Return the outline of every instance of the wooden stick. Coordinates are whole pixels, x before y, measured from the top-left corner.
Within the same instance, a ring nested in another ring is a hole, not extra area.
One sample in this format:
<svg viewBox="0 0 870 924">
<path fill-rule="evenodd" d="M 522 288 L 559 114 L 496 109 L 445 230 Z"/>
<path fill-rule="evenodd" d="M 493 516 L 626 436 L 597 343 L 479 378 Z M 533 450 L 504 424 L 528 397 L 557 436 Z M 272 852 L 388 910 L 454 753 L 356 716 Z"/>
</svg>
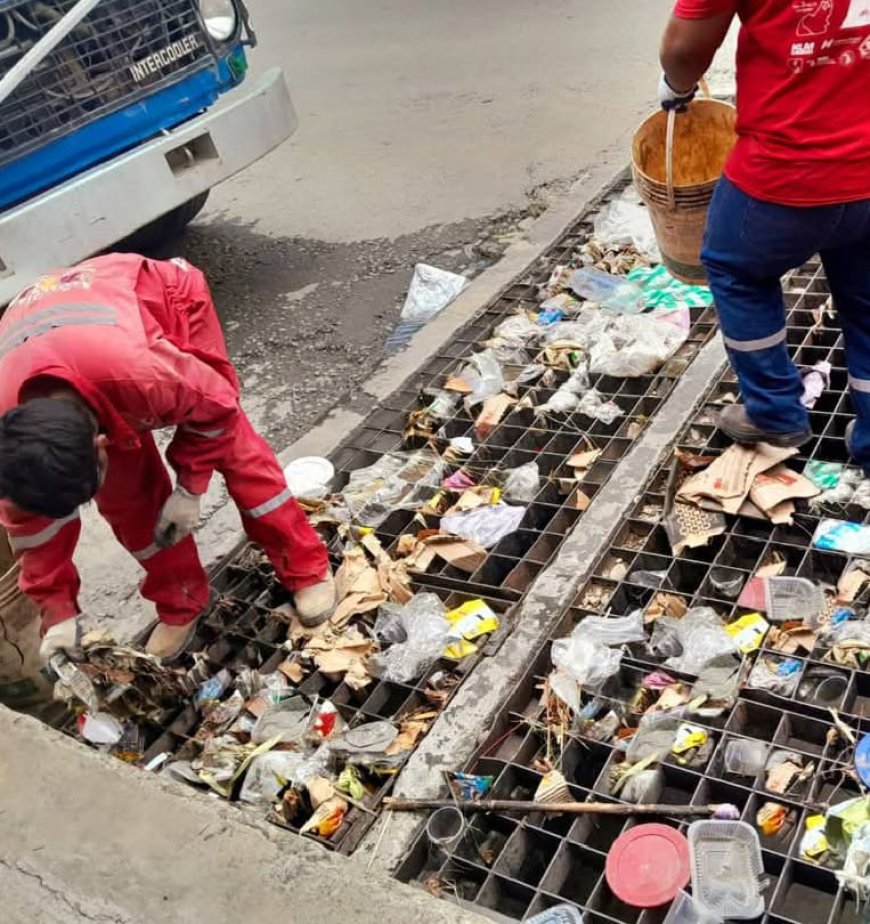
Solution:
<svg viewBox="0 0 870 924">
<path fill-rule="evenodd" d="M 446 799 L 418 800 L 386 797 L 384 803 L 385 808 L 396 811 L 427 811 L 445 807 L 454 807 L 464 812 L 496 812 L 589 814 L 628 815 L 710 816 L 716 813 L 721 807 L 717 804 L 698 805 L 642 804 L 635 805 L 619 803 L 589 802 L 570 802 L 548 803 L 529 801 L 501 800 L 463 801 Z"/>
</svg>

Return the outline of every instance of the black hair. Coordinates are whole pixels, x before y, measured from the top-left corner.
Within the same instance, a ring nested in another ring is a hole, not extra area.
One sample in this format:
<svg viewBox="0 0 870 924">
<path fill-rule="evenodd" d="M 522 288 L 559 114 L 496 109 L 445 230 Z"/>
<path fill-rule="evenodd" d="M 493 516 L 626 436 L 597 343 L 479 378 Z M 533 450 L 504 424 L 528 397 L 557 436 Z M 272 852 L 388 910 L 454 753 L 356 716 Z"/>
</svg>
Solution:
<svg viewBox="0 0 870 924">
<path fill-rule="evenodd" d="M 72 398 L 35 398 L 10 410 L 0 418 L 0 494 L 25 512 L 52 518 L 61 518 L 70 515 L 78 506 L 91 500 L 98 490 L 100 478 L 95 439 L 97 432 L 95 421 L 86 408 Z"/>
</svg>

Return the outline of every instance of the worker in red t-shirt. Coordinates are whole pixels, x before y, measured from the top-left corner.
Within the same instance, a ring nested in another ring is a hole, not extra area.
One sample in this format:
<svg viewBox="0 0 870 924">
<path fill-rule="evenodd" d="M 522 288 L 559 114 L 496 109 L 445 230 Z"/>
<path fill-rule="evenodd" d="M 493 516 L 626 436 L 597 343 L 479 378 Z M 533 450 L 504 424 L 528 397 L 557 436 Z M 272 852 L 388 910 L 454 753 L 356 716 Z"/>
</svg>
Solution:
<svg viewBox="0 0 870 924">
<path fill-rule="evenodd" d="M 719 425 L 732 439 L 749 444 L 764 441 L 781 446 L 799 446 L 812 437 L 800 375 L 788 354 L 785 310 L 780 282 L 782 275 L 820 253 L 844 332 L 852 405 L 858 418 L 844 434 L 853 458 L 870 473 L 870 0 L 678 0 L 662 41 L 660 98 L 664 109 L 680 108 L 690 101 L 736 16 L 742 21 L 737 56 L 737 141 L 711 203 L 702 258 L 715 299 L 723 337 L 740 384 L 744 405 L 726 408 Z"/>
</svg>

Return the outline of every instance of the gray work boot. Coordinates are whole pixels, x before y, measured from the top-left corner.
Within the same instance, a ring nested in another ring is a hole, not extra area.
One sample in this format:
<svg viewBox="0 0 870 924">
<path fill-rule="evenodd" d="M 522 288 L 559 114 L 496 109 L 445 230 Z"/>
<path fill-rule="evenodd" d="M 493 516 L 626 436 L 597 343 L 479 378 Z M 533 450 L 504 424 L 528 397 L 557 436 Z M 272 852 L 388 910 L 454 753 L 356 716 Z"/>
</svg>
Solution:
<svg viewBox="0 0 870 924">
<path fill-rule="evenodd" d="M 717 425 L 723 432 L 737 443 L 751 445 L 763 442 L 781 448 L 796 448 L 810 441 L 813 437 L 812 431 L 808 428 L 790 431 L 772 431 L 761 428 L 752 423 L 744 407 L 739 405 L 731 405 L 722 410 L 718 416 Z"/>
<path fill-rule="evenodd" d="M 298 590 L 294 594 L 294 604 L 296 612 L 302 625 L 307 628 L 313 628 L 321 624 L 330 618 L 336 606 L 336 588 L 333 576 L 330 570 L 322 581 L 308 587 Z"/>
</svg>

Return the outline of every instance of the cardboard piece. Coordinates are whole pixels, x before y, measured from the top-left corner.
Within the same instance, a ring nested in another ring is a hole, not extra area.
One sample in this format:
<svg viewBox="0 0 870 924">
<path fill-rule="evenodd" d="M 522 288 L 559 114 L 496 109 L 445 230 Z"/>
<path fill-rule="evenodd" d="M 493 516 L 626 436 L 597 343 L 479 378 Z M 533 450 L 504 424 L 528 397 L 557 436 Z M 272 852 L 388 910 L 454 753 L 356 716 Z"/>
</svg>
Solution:
<svg viewBox="0 0 870 924">
<path fill-rule="evenodd" d="M 510 408 L 516 403 L 516 399 L 504 393 L 500 393 L 486 399 L 475 422 L 475 431 L 480 439 L 485 439 L 492 432 Z"/>
<path fill-rule="evenodd" d="M 591 499 L 583 491 L 578 488 L 574 496 L 574 508 L 583 511 L 587 510 L 591 503 Z"/>
<path fill-rule="evenodd" d="M 725 513 L 736 514 L 748 497 L 757 477 L 775 467 L 785 460 L 797 454 L 797 450 L 773 447 L 763 443 L 752 447 L 735 444 L 731 446 L 707 468 L 688 477 L 678 489 L 676 496 L 696 505 L 706 501 L 714 509 L 718 509 Z"/>
<path fill-rule="evenodd" d="M 576 470 L 585 470 L 592 466 L 602 453 L 601 449 L 592 449 L 576 453 L 569 457 L 567 465 Z"/>
<path fill-rule="evenodd" d="M 778 464 L 769 470 L 757 475 L 750 489 L 749 500 L 763 511 L 769 513 L 785 502 L 801 498 L 806 499 L 816 496 L 821 493 L 820 489 L 805 477 L 793 471 L 783 464 Z"/>
</svg>

